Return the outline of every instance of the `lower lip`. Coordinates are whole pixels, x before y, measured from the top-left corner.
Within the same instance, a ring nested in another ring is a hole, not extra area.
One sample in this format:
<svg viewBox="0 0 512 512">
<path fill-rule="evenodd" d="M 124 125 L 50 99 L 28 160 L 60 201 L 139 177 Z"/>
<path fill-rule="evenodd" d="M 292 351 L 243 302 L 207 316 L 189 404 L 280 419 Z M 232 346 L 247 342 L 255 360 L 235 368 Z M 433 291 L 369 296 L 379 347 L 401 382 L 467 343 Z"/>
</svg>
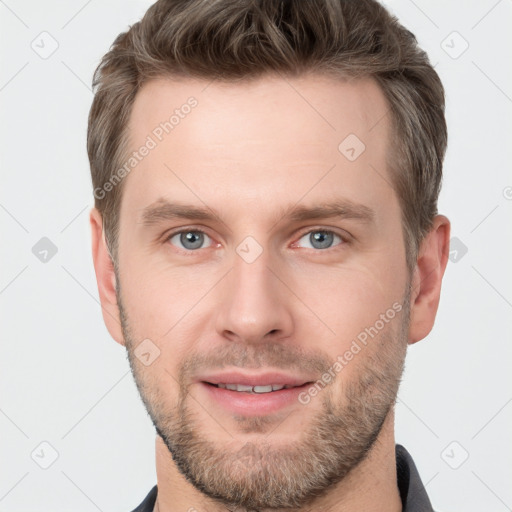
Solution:
<svg viewBox="0 0 512 512">
<path fill-rule="evenodd" d="M 247 416 L 258 416 L 270 414 L 276 412 L 285 407 L 295 404 L 300 404 L 298 397 L 303 392 L 312 384 L 310 382 L 302 386 L 265 393 L 253 393 L 234 391 L 218 387 L 204 382 L 200 382 L 201 387 L 205 390 L 209 398 L 220 404 L 227 410 L 233 413 L 240 414 Z"/>
</svg>

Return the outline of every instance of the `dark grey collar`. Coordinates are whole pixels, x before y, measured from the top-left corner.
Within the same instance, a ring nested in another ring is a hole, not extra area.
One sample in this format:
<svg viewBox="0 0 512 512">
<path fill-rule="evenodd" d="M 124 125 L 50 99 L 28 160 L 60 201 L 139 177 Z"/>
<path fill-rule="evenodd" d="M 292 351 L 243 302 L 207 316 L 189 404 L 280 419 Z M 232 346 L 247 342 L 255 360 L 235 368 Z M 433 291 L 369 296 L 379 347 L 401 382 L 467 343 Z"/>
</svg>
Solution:
<svg viewBox="0 0 512 512">
<path fill-rule="evenodd" d="M 413 460 L 411 456 L 403 446 L 396 444 L 395 450 L 396 454 L 397 480 L 403 507 L 402 512 L 434 512 L 430 501 Z"/>
</svg>

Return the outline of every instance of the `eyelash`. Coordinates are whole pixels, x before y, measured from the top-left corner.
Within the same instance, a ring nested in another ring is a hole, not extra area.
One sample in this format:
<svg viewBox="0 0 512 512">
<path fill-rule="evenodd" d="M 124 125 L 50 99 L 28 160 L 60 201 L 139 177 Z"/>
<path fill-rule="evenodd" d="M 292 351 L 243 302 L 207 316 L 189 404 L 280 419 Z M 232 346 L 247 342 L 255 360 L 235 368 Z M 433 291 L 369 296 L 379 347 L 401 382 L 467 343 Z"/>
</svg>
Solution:
<svg viewBox="0 0 512 512">
<path fill-rule="evenodd" d="M 342 240 L 338 245 L 324 249 L 309 249 L 317 253 L 328 252 L 342 249 L 342 247 L 350 243 L 349 237 L 331 229 L 315 228 L 300 233 L 297 241 L 304 237 L 306 235 L 312 233 L 319 232 L 336 235 Z M 205 230 L 193 228 L 187 228 L 174 231 L 165 236 L 164 242 L 168 242 L 175 236 L 184 233 L 192 232 L 197 233 L 201 233 L 213 240 L 213 239 Z M 190 250 L 182 249 L 174 246 L 181 254 L 191 255 L 201 250 L 202 249 Z"/>
</svg>

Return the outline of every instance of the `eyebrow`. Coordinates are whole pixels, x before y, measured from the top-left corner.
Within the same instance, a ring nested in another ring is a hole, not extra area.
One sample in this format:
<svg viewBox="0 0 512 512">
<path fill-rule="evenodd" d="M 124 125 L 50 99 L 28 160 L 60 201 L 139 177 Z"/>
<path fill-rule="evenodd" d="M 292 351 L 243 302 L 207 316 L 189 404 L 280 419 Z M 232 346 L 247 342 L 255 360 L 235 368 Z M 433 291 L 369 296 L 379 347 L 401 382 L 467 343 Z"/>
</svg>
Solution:
<svg viewBox="0 0 512 512">
<path fill-rule="evenodd" d="M 308 207 L 301 205 L 292 205 L 282 208 L 275 220 L 274 225 L 282 221 L 297 222 L 318 219 L 336 218 L 357 220 L 363 223 L 372 223 L 375 218 L 375 211 L 367 206 L 344 199 Z M 148 227 L 167 220 L 178 219 L 209 221 L 221 221 L 221 216 L 210 208 L 175 202 L 171 202 L 163 197 L 142 209 L 141 221 L 143 225 Z"/>
</svg>

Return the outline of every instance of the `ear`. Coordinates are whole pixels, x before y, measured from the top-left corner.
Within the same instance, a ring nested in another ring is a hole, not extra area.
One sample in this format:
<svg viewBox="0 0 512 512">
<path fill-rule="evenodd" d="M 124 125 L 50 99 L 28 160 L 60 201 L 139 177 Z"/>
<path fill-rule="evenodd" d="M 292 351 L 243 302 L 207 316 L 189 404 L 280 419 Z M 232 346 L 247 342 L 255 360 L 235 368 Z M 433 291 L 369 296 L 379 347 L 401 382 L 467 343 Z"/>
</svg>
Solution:
<svg viewBox="0 0 512 512">
<path fill-rule="evenodd" d="M 104 322 L 110 334 L 115 341 L 124 346 L 125 344 L 121 328 L 120 315 L 116 295 L 116 280 L 113 263 L 108 250 L 103 230 L 103 224 L 100 212 L 94 207 L 90 212 L 90 220 L 92 243 L 92 253 L 97 283 Z"/>
<path fill-rule="evenodd" d="M 411 318 L 409 330 L 409 344 L 413 344 L 427 336 L 432 329 L 439 304 L 442 279 L 445 271 L 449 255 L 450 221 L 445 216 L 437 215 L 434 219 L 432 228 L 423 240 L 419 249 L 417 262 L 413 274 L 411 293 Z"/>
</svg>

